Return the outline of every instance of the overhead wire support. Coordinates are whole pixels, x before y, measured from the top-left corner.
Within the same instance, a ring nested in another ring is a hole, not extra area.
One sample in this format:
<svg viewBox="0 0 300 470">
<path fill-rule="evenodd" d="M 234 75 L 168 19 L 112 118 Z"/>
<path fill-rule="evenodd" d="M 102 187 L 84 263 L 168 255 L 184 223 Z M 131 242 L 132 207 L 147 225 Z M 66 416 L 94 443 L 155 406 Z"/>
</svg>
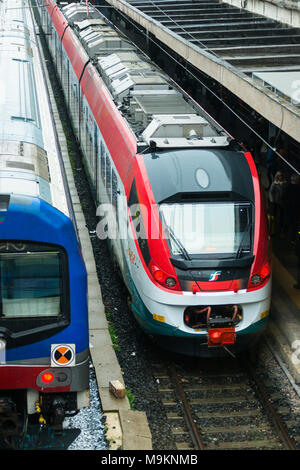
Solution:
<svg viewBox="0 0 300 470">
<path fill-rule="evenodd" d="M 219 101 L 244 125 L 269 149 L 271 149 L 275 152 L 276 156 L 280 158 L 294 173 L 300 174 L 300 169 L 295 168 L 292 164 L 281 155 L 277 150 L 272 147 L 268 141 L 267 141 L 240 116 L 233 110 L 231 106 L 227 104 L 224 100 L 207 85 L 188 69 L 187 66 L 182 64 L 175 58 L 163 47 L 154 39 L 148 35 L 146 35 L 144 31 L 138 27 L 138 25 L 134 22 L 120 10 L 114 6 L 107 6 L 103 4 L 98 4 L 94 3 L 93 7 L 114 9 L 116 11 L 129 23 L 142 35 L 152 42 L 156 46 L 165 54 L 178 65 L 179 65 L 195 80 L 210 93 Z M 283 113 L 280 127 L 277 134 L 276 139 L 277 140 L 282 130 L 284 118 Z M 174 24 L 178 26 L 176 22 L 164 12 L 163 12 Z M 157 8 L 160 8 L 151 0 L 149 2 Z M 186 31 L 182 28 L 182 29 L 194 39 L 194 38 L 190 33 Z M 219 84 L 223 87 L 222 83 Z M 206 50 L 208 48 L 203 48 Z"/>
</svg>

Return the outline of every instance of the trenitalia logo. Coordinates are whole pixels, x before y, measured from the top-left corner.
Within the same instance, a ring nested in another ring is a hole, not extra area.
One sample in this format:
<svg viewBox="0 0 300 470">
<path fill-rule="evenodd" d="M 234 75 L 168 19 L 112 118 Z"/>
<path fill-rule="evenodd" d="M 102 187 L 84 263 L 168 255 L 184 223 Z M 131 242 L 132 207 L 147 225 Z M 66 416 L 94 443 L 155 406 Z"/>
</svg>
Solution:
<svg viewBox="0 0 300 470">
<path fill-rule="evenodd" d="M 211 274 L 209 279 L 210 283 L 212 281 L 216 281 L 219 277 L 221 275 L 221 271 L 215 271 L 215 272 Z"/>
</svg>

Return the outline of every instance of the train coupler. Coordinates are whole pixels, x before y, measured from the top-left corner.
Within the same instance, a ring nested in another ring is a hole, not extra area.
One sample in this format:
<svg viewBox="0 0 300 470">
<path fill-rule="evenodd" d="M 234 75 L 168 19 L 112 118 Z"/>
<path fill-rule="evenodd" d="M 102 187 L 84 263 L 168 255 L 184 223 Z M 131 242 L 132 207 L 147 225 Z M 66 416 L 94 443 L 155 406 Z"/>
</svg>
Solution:
<svg viewBox="0 0 300 470">
<path fill-rule="evenodd" d="M 45 428 L 47 423 L 46 422 L 45 418 L 43 417 L 41 407 L 39 401 L 35 402 L 35 408 L 38 415 L 39 413 L 39 424 L 41 428 Z"/>
<path fill-rule="evenodd" d="M 43 417 L 45 416 L 47 421 L 47 425 L 54 427 L 60 428 L 61 427 L 66 415 L 66 400 L 59 395 L 55 395 L 51 396 L 47 395 L 43 395 L 40 400 L 38 404 L 37 412 L 39 412 L 42 417 L 40 419 L 40 423 L 43 423 Z"/>
<path fill-rule="evenodd" d="M 53 403 L 53 424 L 58 426 L 62 425 L 63 422 L 65 418 L 65 404 L 64 400 L 56 399 Z"/>
</svg>

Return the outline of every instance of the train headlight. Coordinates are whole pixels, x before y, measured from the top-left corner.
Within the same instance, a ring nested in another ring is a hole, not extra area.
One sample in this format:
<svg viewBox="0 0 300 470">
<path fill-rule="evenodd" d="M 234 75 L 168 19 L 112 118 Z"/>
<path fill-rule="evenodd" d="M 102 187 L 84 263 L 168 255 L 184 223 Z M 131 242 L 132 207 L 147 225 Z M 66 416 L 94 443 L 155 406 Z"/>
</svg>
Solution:
<svg viewBox="0 0 300 470">
<path fill-rule="evenodd" d="M 252 276 L 251 279 L 251 283 L 255 285 L 259 284 L 261 282 L 261 278 L 260 275 L 256 274 Z"/>
<path fill-rule="evenodd" d="M 270 278 L 271 272 L 271 268 L 268 262 L 263 265 L 263 266 L 258 273 L 253 274 L 250 279 L 249 287 L 251 290 L 251 286 L 253 288 L 257 287 L 261 285 Z"/>
<path fill-rule="evenodd" d="M 174 287 L 176 284 L 176 279 L 172 277 L 168 277 L 165 281 L 165 283 L 167 286 L 168 287 Z"/>
</svg>

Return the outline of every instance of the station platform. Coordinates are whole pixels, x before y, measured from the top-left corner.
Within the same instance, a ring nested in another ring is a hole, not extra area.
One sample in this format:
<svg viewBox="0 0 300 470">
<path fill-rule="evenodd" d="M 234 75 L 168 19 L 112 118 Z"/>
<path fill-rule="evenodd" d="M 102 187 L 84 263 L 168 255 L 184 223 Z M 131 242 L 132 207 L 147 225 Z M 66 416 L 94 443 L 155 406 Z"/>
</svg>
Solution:
<svg viewBox="0 0 300 470">
<path fill-rule="evenodd" d="M 293 288 L 297 278 L 297 260 L 294 245 L 289 241 L 280 237 L 280 234 L 272 236 L 273 257 L 273 281 L 271 307 L 269 324 L 267 330 L 266 335 L 270 337 L 271 344 L 278 352 L 296 384 L 300 384 L 300 290 Z"/>
</svg>

